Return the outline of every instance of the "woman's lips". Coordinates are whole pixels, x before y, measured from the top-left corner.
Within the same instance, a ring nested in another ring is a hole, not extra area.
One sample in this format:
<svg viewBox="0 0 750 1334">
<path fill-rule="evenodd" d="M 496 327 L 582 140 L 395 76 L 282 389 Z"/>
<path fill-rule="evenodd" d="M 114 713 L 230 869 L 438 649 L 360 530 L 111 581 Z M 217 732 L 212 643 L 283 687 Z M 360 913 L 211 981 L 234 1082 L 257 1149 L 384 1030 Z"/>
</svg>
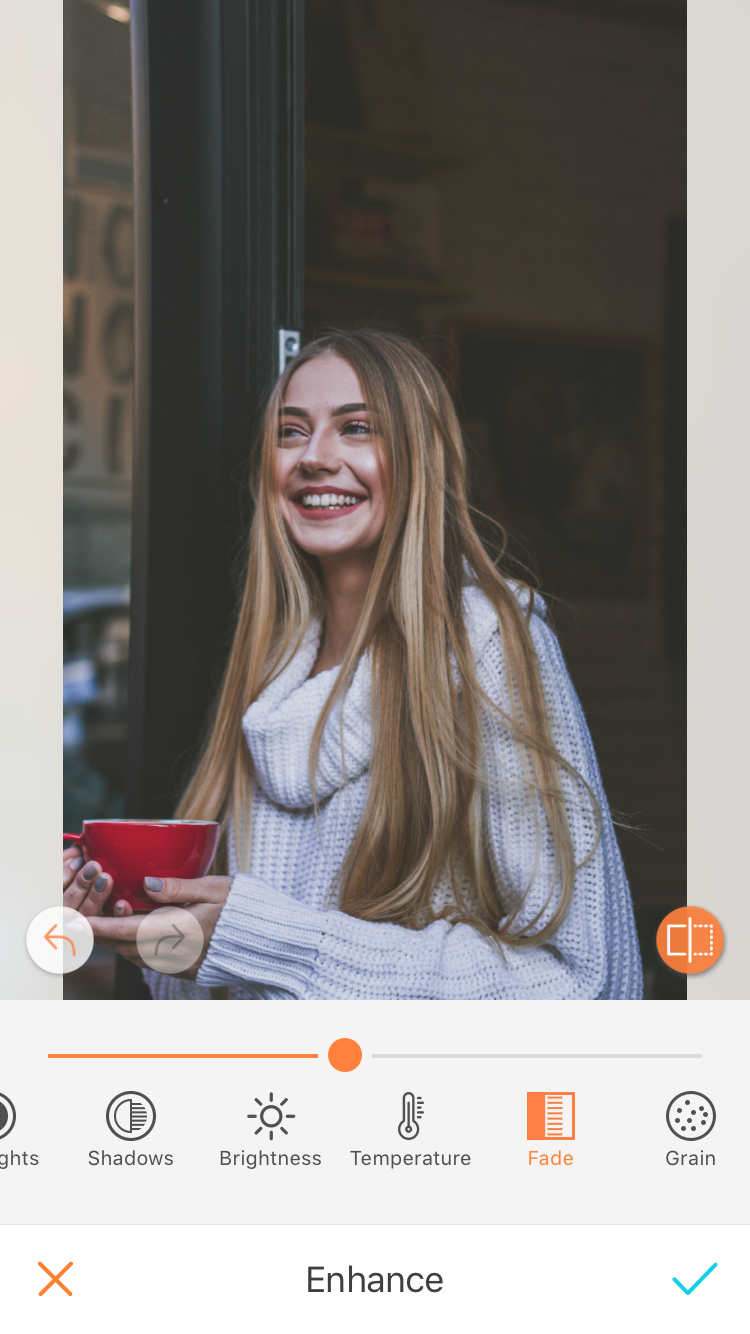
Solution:
<svg viewBox="0 0 750 1334">
<path fill-rule="evenodd" d="M 314 521 L 320 521 L 340 518 L 353 513 L 363 503 L 364 497 L 353 505 L 345 506 L 317 507 L 307 507 L 298 501 L 292 501 L 293 506 L 297 512 L 305 518 Z"/>
</svg>

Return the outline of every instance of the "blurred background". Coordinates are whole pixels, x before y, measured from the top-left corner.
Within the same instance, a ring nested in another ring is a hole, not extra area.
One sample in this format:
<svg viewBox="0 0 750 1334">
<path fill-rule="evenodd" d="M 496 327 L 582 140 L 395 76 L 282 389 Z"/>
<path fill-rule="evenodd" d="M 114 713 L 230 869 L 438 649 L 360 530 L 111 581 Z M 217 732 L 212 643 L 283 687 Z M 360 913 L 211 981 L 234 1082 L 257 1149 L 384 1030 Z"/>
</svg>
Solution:
<svg viewBox="0 0 750 1334">
<path fill-rule="evenodd" d="M 327 327 L 382 322 L 419 338 L 449 378 L 469 444 L 474 503 L 505 526 L 513 554 L 539 576 L 589 722 L 610 803 L 627 825 L 620 839 L 635 902 L 649 999 L 683 998 L 686 983 L 662 964 L 653 945 L 658 921 L 685 898 L 685 612 L 684 441 L 685 241 L 685 5 L 683 0 L 304 0 L 304 339 Z M 130 11 L 104 0 L 65 0 L 66 51 L 64 495 L 64 822 L 75 831 L 85 817 L 123 814 L 126 753 L 133 436 L 133 176 Z M 67 998 L 111 997 L 113 961 L 96 951 L 88 966 L 64 979 Z"/>
</svg>

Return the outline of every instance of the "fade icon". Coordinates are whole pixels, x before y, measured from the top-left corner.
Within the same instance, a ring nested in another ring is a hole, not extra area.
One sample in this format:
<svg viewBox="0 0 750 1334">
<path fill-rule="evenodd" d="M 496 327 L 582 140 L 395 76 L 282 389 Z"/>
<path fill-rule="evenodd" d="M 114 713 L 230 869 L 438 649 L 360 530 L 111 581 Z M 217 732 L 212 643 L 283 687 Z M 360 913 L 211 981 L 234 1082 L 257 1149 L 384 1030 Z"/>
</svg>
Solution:
<svg viewBox="0 0 750 1334">
<path fill-rule="evenodd" d="M 575 1092 L 527 1092 L 527 1140 L 575 1140 Z"/>
</svg>

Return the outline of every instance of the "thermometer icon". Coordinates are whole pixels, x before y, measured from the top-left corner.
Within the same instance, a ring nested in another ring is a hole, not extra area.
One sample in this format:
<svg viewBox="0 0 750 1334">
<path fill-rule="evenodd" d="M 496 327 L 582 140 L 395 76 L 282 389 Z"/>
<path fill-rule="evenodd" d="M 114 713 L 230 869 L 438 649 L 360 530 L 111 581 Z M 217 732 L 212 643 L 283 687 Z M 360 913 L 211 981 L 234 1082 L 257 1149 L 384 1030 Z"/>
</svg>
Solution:
<svg viewBox="0 0 750 1334">
<path fill-rule="evenodd" d="M 412 1093 L 408 1092 L 403 1094 L 402 1103 L 402 1119 L 398 1127 L 398 1133 L 404 1140 L 412 1140 L 416 1138 L 419 1132 L 418 1119 L 422 1117 L 423 1111 L 423 1100 Z"/>
</svg>

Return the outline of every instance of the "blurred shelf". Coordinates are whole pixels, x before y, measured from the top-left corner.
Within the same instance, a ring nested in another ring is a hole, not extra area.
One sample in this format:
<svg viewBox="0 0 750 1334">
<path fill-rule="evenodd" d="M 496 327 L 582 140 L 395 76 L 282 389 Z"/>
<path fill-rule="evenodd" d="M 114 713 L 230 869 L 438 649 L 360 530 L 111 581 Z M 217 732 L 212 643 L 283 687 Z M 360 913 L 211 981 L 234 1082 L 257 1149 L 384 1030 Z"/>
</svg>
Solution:
<svg viewBox="0 0 750 1334">
<path fill-rule="evenodd" d="M 432 301 L 458 301 L 470 299 L 475 293 L 470 289 L 460 287 L 437 280 L 319 268 L 305 269 L 305 284 L 310 289 L 357 293 L 374 293 L 397 299 L 419 302 Z"/>
<path fill-rule="evenodd" d="M 472 159 L 467 154 L 400 136 L 394 136 L 307 123 L 305 131 L 306 172 L 309 183 L 320 183 L 347 176 L 370 177 L 381 181 L 414 182 L 430 177 L 444 170 L 464 164 Z"/>
</svg>

